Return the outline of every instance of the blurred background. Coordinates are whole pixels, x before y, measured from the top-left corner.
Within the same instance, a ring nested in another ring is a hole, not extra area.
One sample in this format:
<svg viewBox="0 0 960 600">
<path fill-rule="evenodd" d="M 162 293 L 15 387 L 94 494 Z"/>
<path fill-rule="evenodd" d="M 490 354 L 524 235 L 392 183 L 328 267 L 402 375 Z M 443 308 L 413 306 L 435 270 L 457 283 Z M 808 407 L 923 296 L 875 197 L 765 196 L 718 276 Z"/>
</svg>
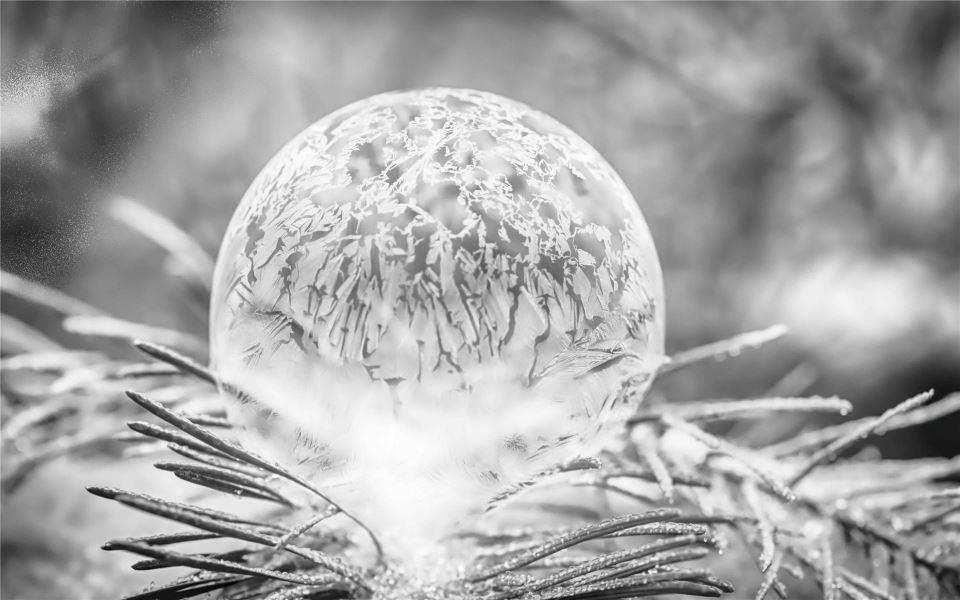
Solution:
<svg viewBox="0 0 960 600">
<path fill-rule="evenodd" d="M 791 328 L 790 338 L 735 364 L 701 366 L 694 374 L 666 379 L 659 390 L 673 400 L 753 396 L 768 393 L 838 395 L 854 402 L 857 415 L 874 414 L 931 386 L 940 397 L 960 388 L 960 3 L 404 3 L 78 4 L 0 3 L 2 37 L 2 269 L 60 289 L 117 317 L 204 334 L 204 315 L 187 309 L 164 275 L 164 257 L 152 243 L 110 218 L 108 208 L 117 197 L 131 198 L 167 216 L 214 254 L 232 211 L 255 174 L 284 143 L 307 125 L 344 104 L 378 92 L 433 85 L 478 88 L 521 100 L 554 116 L 592 143 L 619 172 L 643 209 L 657 244 L 667 285 L 667 350 L 676 351 L 782 321 Z M 83 479 L 65 458 L 4 502 L 3 597 L 51 598 L 61 589 L 30 568 L 34 556 L 86 572 L 108 562 L 88 539 L 52 548 L 26 521 L 48 518 L 100 530 L 112 507 L 78 501 L 63 481 Z M 960 453 L 960 419 L 950 419 L 879 440 L 884 455 L 897 458 Z M 4 310 L 61 341 L 56 319 L 5 298 Z M 757 434 L 759 442 L 776 440 L 784 431 L 774 425 Z M 79 562 L 66 562 L 63 552 L 83 554 Z M 115 584 L 104 570 L 99 586 Z"/>
</svg>

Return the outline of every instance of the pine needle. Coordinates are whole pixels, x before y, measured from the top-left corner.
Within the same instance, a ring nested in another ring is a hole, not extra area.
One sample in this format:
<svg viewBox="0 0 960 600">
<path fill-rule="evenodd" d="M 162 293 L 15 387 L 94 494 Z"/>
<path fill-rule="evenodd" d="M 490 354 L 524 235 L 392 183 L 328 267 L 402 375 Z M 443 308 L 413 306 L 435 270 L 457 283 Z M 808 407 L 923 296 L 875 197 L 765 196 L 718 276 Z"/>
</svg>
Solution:
<svg viewBox="0 0 960 600">
<path fill-rule="evenodd" d="M 136 340 L 132 343 L 137 349 L 154 358 L 171 365 L 185 373 L 192 375 L 215 386 L 218 385 L 218 380 L 212 372 L 192 359 L 164 346 L 147 341 L 140 340 Z"/>
<path fill-rule="evenodd" d="M 103 315 L 78 315 L 65 318 L 62 324 L 64 330 L 80 335 L 130 340 L 142 339 L 158 344 L 176 347 L 187 351 L 203 354 L 207 353 L 207 343 L 203 340 L 185 332 L 137 323 Z"/>
<path fill-rule="evenodd" d="M 132 564 L 130 568 L 137 571 L 155 570 L 179 567 L 184 566 L 164 560 L 156 559 L 145 559 Z M 203 557 L 238 562 L 255 551 L 252 549 L 240 549 L 218 553 L 201 553 L 193 555 Z M 128 539 L 123 541 L 130 543 L 137 543 L 136 540 Z"/>
<path fill-rule="evenodd" d="M 103 311 L 52 288 L 36 282 L 29 281 L 7 271 L 0 271 L 0 290 L 26 301 L 55 311 L 65 315 L 104 315 Z"/>
<path fill-rule="evenodd" d="M 660 455 L 657 448 L 658 433 L 651 425 L 639 424 L 631 433 L 631 439 L 634 443 L 641 459 L 645 462 L 654 475 L 666 501 L 672 505 L 675 500 L 675 486 L 674 481 L 666 464 Z"/>
<path fill-rule="evenodd" d="M 223 600 L 335 600 L 349 597 L 349 592 L 335 589 L 318 591 L 313 589 L 306 589 L 299 587 L 289 587 L 276 590 L 261 598 L 261 596 L 233 598 L 226 598 Z"/>
<path fill-rule="evenodd" d="M 710 359 L 718 361 L 737 356 L 745 351 L 755 349 L 785 336 L 789 331 L 785 325 L 779 324 L 765 329 L 745 333 L 723 340 L 678 353 L 662 364 L 656 375 L 661 376 L 702 361 Z"/>
<path fill-rule="evenodd" d="M 831 539 L 830 530 L 828 529 L 820 535 L 820 551 L 821 573 L 823 596 L 824 600 L 837 600 L 837 590 L 838 586 L 836 578 L 834 562 L 831 545 Z"/>
<path fill-rule="evenodd" d="M 174 473 L 177 477 L 234 495 L 251 497 L 274 502 L 289 507 L 295 507 L 294 503 L 256 478 L 233 470 L 207 465 L 198 465 L 174 462 L 159 462 L 154 465 L 158 469 Z"/>
<path fill-rule="evenodd" d="M 916 566 L 909 552 L 899 552 L 897 555 L 898 561 L 902 566 L 902 579 L 904 583 L 904 588 L 906 600 L 920 600 L 920 594 L 916 574 Z"/>
<path fill-rule="evenodd" d="M 905 532 L 913 532 L 930 525 L 943 522 L 949 516 L 955 514 L 960 513 L 960 502 L 957 502 L 937 510 L 930 511 L 929 514 L 910 520 L 904 520 L 898 529 Z"/>
<path fill-rule="evenodd" d="M 775 540 L 775 531 L 764 510 L 755 482 L 750 480 L 744 480 L 741 487 L 744 499 L 757 520 L 757 528 L 761 541 L 761 552 L 758 558 L 761 572 L 765 573 L 771 568 L 776 551 Z"/>
<path fill-rule="evenodd" d="M 608 568 L 624 562 L 648 556 L 657 552 L 704 542 L 704 538 L 697 536 L 688 535 L 660 540 L 634 548 L 601 555 L 588 561 L 584 561 L 544 578 L 535 580 L 519 588 L 494 597 L 497 600 L 501 600 L 553 587 L 572 579 Z"/>
<path fill-rule="evenodd" d="M 929 569 L 935 573 L 942 572 L 951 572 L 960 576 L 960 571 L 957 567 L 939 562 L 933 558 L 925 556 L 923 552 L 913 546 L 896 532 L 885 527 L 875 521 L 864 516 L 855 516 L 843 511 L 835 511 L 832 516 L 835 522 L 846 529 L 855 530 L 859 533 L 883 543 L 895 549 L 908 551 L 915 562 Z"/>
<path fill-rule="evenodd" d="M 57 438 L 25 453 L 16 460 L 14 464 L 4 469 L 2 473 L 2 492 L 11 493 L 21 485 L 29 474 L 41 464 L 76 451 L 102 444 L 110 439 L 110 434 L 81 432 Z"/>
<path fill-rule="evenodd" d="M 126 198 L 116 198 L 109 208 L 109 215 L 150 239 L 168 252 L 185 273 L 189 273 L 192 281 L 209 291 L 214 271 L 214 261 L 206 251 L 190 236 L 168 219 L 139 203 Z"/>
<path fill-rule="evenodd" d="M 41 404 L 29 407 L 18 412 L 9 418 L 0 429 L 0 434 L 3 440 L 14 440 L 20 437 L 25 431 L 42 423 L 51 420 L 61 414 L 77 410 L 71 398 L 60 398 L 47 401 Z"/>
<path fill-rule="evenodd" d="M 169 376 L 182 374 L 182 372 L 174 367 L 164 364 L 147 363 L 145 364 L 131 364 L 123 366 L 114 373 L 115 379 L 132 379 L 150 377 Z"/>
<path fill-rule="evenodd" d="M 12 354 L 29 353 L 38 353 L 63 351 L 63 346 L 47 336 L 39 330 L 7 314 L 0 314 L 0 345 L 5 351 Z"/>
<path fill-rule="evenodd" d="M 668 575 L 644 575 L 622 580 L 616 580 L 583 587 L 559 591 L 542 595 L 542 600 L 579 600 L 583 599 L 610 600 L 644 597 L 657 595 L 678 594 L 707 597 L 720 597 L 723 591 L 716 587 L 708 584 L 677 580 L 662 582 L 655 581 Z"/>
<path fill-rule="evenodd" d="M 783 457 L 816 449 L 876 421 L 876 417 L 866 417 L 860 419 L 803 433 L 783 442 L 765 447 L 764 451 L 779 457 Z M 954 393 L 926 406 L 918 407 L 904 414 L 898 414 L 876 428 L 876 435 L 882 435 L 891 431 L 907 428 L 938 420 L 960 410 L 960 393 Z"/>
<path fill-rule="evenodd" d="M 171 545 L 186 542 L 206 540 L 219 538 L 219 535 L 207 532 L 187 531 L 189 532 L 179 532 L 154 535 L 136 538 L 131 538 L 130 541 L 150 545 Z"/>
<path fill-rule="evenodd" d="M 286 479 L 313 493 L 330 505 L 338 507 L 343 514 L 352 520 L 367 532 L 377 551 L 378 556 L 382 556 L 382 549 L 375 535 L 360 521 L 331 500 L 315 487 L 300 477 L 293 474 L 285 469 L 217 436 L 208 430 L 194 424 L 186 418 L 176 414 L 157 403 L 136 392 L 128 391 L 127 396 L 136 403 L 149 412 L 173 425 L 182 431 L 228 456 L 256 466 Z"/>
<path fill-rule="evenodd" d="M 880 426 L 897 416 L 908 412 L 920 406 L 933 397 L 933 391 L 929 390 L 913 397 L 886 411 L 881 415 L 859 426 L 812 455 L 808 460 L 789 481 L 790 487 L 794 487 L 811 472 L 821 464 L 834 460 L 841 452 L 877 431 Z"/>
<path fill-rule="evenodd" d="M 663 422 L 674 428 L 682 430 L 695 439 L 706 445 L 713 450 L 731 458 L 752 473 L 772 491 L 788 502 L 795 500 L 795 496 L 789 486 L 785 484 L 777 477 L 771 473 L 752 456 L 749 451 L 740 448 L 707 432 L 692 424 L 669 415 L 663 416 Z"/>
<path fill-rule="evenodd" d="M 628 424 L 659 418 L 663 414 L 672 414 L 689 421 L 710 421 L 769 417 L 770 413 L 783 412 L 833 412 L 845 414 L 852 410 L 852 405 L 849 401 L 834 397 L 816 397 L 802 398 L 784 397 L 738 400 L 706 400 L 666 406 L 657 411 L 646 411 L 631 419 Z"/>
<path fill-rule="evenodd" d="M 587 470 L 599 469 L 601 465 L 596 459 L 588 459 L 578 458 L 542 471 L 521 482 L 506 488 L 488 501 L 485 512 L 492 511 L 522 492 L 541 483 L 545 480 L 559 474 Z"/>
<path fill-rule="evenodd" d="M 605 470 L 602 474 L 602 479 L 607 480 L 619 478 L 638 479 L 648 482 L 654 483 L 658 483 L 656 477 L 651 471 L 647 471 L 636 469 L 630 469 L 617 468 Z M 710 487 L 710 482 L 703 478 L 695 474 L 687 473 L 670 472 L 670 476 L 675 486 L 679 485 L 692 487 L 705 488 Z"/>
<path fill-rule="evenodd" d="M 836 587 L 844 588 L 843 583 L 851 584 L 867 593 L 870 597 L 882 600 L 898 600 L 897 598 L 883 590 L 871 582 L 845 569 L 841 569 L 840 574 L 842 578 L 842 583 Z"/>
<path fill-rule="evenodd" d="M 134 421 L 126 424 L 130 429 L 141 435 L 188 448 L 196 453 L 205 454 L 221 460 L 227 460 L 244 464 L 243 461 L 239 461 L 227 454 L 219 451 L 204 444 L 197 442 L 195 439 L 182 434 L 178 431 L 158 426 L 154 424 L 141 421 Z"/>
<path fill-rule="evenodd" d="M 782 549 L 774 548 L 769 567 L 764 573 L 764 577 L 760 586 L 755 595 L 755 600 L 763 600 L 767 595 L 771 589 L 775 589 L 780 596 L 786 598 L 785 590 L 782 590 L 783 584 L 779 581 L 778 577 L 783 554 Z"/>
<path fill-rule="evenodd" d="M 92 351 L 56 349 L 45 351 L 20 354 L 0 359 L 0 370 L 7 371 L 27 370 L 37 372 L 56 372 L 86 366 L 96 362 L 102 362 L 106 359 L 102 353 Z"/>
<path fill-rule="evenodd" d="M 275 526 L 260 527 L 253 529 L 239 525 L 245 521 L 236 517 L 229 520 L 208 516 L 209 511 L 205 509 L 195 510 L 199 507 L 190 507 L 186 509 L 176 503 L 150 498 L 140 494 L 132 494 L 120 492 L 113 495 L 113 500 L 148 513 L 195 527 L 201 530 L 269 547 L 275 547 L 281 538 L 262 532 L 279 530 L 283 533 L 282 529 Z M 359 584 L 365 586 L 358 570 L 344 563 L 341 559 L 328 556 L 315 550 L 287 544 L 284 550 L 313 562 L 319 566 Z M 112 546 L 104 549 L 118 549 Z"/>
<path fill-rule="evenodd" d="M 665 522 L 663 523 L 656 523 L 638 526 L 612 533 L 603 537 L 629 537 L 649 535 L 663 536 L 676 535 L 686 535 L 690 534 L 704 536 L 710 532 L 709 528 L 703 525 L 687 523 L 681 523 Z"/>
<path fill-rule="evenodd" d="M 187 554 L 173 551 L 154 546 L 121 540 L 116 540 L 107 543 L 104 548 L 108 550 L 121 550 L 141 555 L 175 565 L 194 568 L 212 572 L 226 573 L 265 577 L 305 585 L 328 586 L 343 583 L 342 577 L 332 575 L 308 576 L 249 566 L 229 561 L 192 554 Z"/>
<path fill-rule="evenodd" d="M 236 584 L 250 581 L 250 576 L 245 576 L 214 574 L 196 574 L 176 581 L 169 584 L 162 585 L 141 593 L 124 597 L 123 600 L 180 600 L 223 589 Z"/>
<path fill-rule="evenodd" d="M 325 510 L 318 513 L 302 524 L 292 529 L 281 538 L 275 548 L 280 550 L 322 522 L 340 513 L 340 509 L 334 506 L 330 506 Z"/>
<path fill-rule="evenodd" d="M 584 527 L 558 537 L 499 564 L 477 573 L 469 577 L 468 581 L 475 583 L 518 568 L 590 539 L 599 537 L 634 526 L 659 521 L 666 521 L 679 515 L 679 511 L 667 509 L 661 509 L 642 514 L 628 515 L 605 520 L 597 524 Z"/>
<path fill-rule="evenodd" d="M 190 447 L 174 443 L 166 445 L 170 450 L 184 457 L 209 465 L 238 472 L 253 477 L 262 477 L 268 473 L 256 467 L 245 464 L 223 455 L 223 459 L 218 455 L 203 451 L 198 451 Z"/>
<path fill-rule="evenodd" d="M 211 427 L 229 429 L 233 426 L 229 420 L 221 416 L 206 414 L 185 414 L 184 416 L 194 423 L 194 424 L 206 427 Z"/>
<path fill-rule="evenodd" d="M 701 546 L 693 546 L 675 550 L 661 551 L 643 558 L 626 562 L 612 569 L 599 570 L 581 577 L 578 581 L 581 585 L 607 580 L 627 577 L 655 569 L 662 570 L 673 564 L 701 559 L 709 555 L 710 550 Z"/>
</svg>

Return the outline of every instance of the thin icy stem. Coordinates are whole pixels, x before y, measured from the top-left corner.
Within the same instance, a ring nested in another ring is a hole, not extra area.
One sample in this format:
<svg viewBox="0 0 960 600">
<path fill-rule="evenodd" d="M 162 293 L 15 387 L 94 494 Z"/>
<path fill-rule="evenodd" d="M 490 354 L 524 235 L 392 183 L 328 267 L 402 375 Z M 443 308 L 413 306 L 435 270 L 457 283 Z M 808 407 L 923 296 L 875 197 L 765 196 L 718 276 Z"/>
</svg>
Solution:
<svg viewBox="0 0 960 600">
<path fill-rule="evenodd" d="M 740 334 L 728 339 L 708 344 L 675 354 L 671 359 L 665 362 L 657 372 L 657 376 L 661 376 L 702 361 L 712 359 L 718 361 L 737 356 L 745 351 L 755 349 L 785 336 L 789 331 L 785 325 L 779 324 L 765 329 Z"/>
<path fill-rule="evenodd" d="M 886 411 L 881 415 L 862 424 L 815 453 L 807 461 L 789 481 L 790 487 L 794 487 L 819 465 L 834 460 L 841 452 L 877 431 L 879 427 L 897 416 L 908 412 L 924 404 L 933 396 L 933 389 L 916 395 L 892 408 Z"/>
</svg>

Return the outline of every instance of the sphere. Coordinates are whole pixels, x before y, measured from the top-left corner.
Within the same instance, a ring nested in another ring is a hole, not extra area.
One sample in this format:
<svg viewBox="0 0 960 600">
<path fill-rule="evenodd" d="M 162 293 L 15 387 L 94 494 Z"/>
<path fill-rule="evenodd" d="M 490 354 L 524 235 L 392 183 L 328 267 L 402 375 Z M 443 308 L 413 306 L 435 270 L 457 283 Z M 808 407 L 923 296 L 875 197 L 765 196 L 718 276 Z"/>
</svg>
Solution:
<svg viewBox="0 0 960 600">
<path fill-rule="evenodd" d="M 611 166 L 586 142 L 557 121 L 518 102 L 480 91 L 437 88 L 381 94 L 352 104 L 319 120 L 286 145 L 256 177 L 230 221 L 217 261 L 211 308 L 212 363 L 223 380 L 243 390 L 252 401 L 226 400 L 234 417 L 243 423 L 248 440 L 276 458 L 291 458 L 313 473 L 332 495 L 388 536 L 399 520 L 423 534 L 438 537 L 500 488 L 597 446 L 614 432 L 663 356 L 663 280 L 652 239 L 638 206 Z"/>
</svg>

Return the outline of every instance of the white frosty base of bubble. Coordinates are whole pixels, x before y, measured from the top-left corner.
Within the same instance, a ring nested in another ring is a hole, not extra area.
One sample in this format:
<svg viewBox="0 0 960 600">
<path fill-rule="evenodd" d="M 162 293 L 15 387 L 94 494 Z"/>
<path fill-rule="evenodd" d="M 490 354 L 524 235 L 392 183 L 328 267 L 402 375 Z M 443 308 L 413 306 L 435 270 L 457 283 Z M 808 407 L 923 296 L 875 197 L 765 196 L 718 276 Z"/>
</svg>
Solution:
<svg viewBox="0 0 960 600">
<path fill-rule="evenodd" d="M 241 407 L 234 398 L 227 399 L 232 419 L 244 425 L 243 444 L 284 464 L 298 464 L 300 472 L 374 531 L 393 560 L 410 568 L 420 562 L 429 563 L 445 552 L 446 540 L 468 516 L 481 512 L 488 501 L 500 491 L 558 463 L 594 450 L 603 440 L 603 421 L 595 413 L 610 388 L 608 381 L 590 377 L 571 381 L 556 377 L 530 389 L 505 378 L 506 365 L 490 365 L 477 374 L 471 390 L 451 390 L 447 381 L 402 382 L 392 386 L 371 379 L 357 367 L 324 367 L 318 363 L 274 360 L 253 370 L 239 361 L 220 365 L 223 377 L 258 399 Z"/>
</svg>

